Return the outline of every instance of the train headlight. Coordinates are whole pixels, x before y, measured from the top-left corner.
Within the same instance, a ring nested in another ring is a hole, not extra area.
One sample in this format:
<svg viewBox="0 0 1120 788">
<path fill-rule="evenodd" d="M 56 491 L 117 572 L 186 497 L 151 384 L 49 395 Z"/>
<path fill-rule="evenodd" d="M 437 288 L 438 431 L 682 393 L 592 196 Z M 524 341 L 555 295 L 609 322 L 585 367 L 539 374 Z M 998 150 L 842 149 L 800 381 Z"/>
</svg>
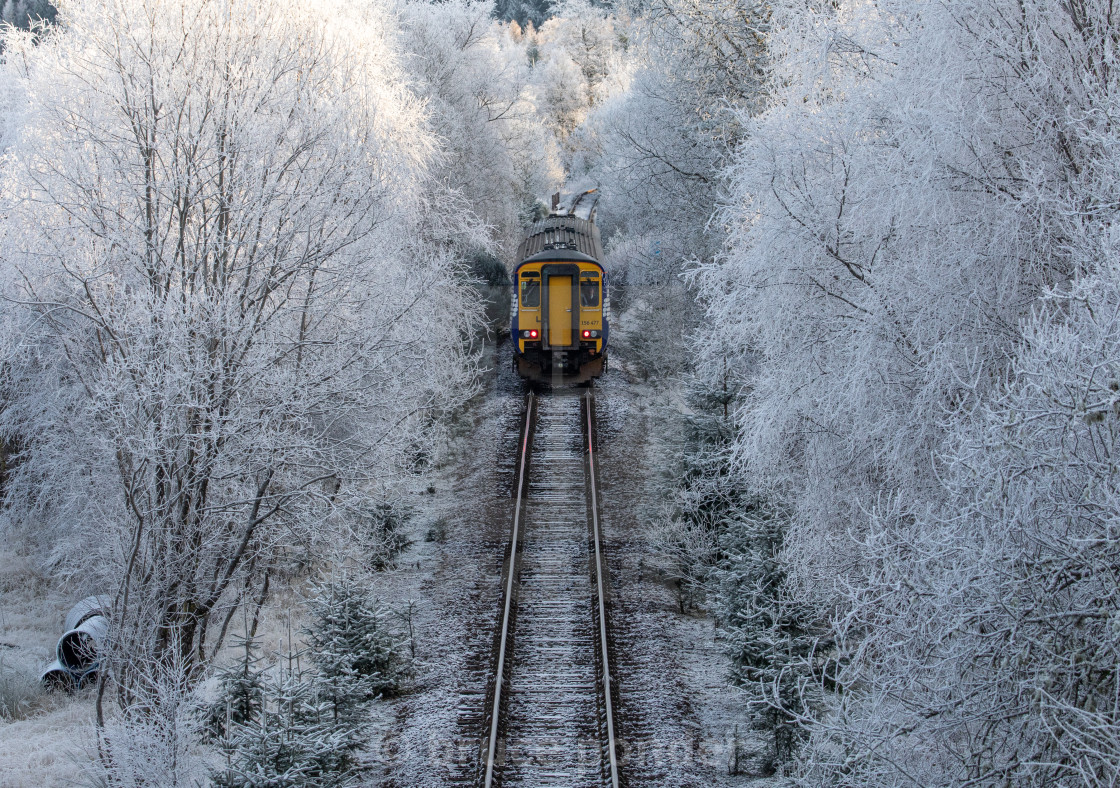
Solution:
<svg viewBox="0 0 1120 788">
<path fill-rule="evenodd" d="M 598 330 L 582 330 L 582 338 L 593 338 L 597 339 L 601 336 L 601 332 Z"/>
</svg>

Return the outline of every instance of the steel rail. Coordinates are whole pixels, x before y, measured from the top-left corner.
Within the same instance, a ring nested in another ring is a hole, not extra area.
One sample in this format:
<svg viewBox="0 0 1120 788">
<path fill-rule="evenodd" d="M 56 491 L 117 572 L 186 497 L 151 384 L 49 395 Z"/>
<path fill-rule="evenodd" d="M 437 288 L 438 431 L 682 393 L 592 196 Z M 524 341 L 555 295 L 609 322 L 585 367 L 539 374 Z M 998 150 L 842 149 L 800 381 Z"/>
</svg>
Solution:
<svg viewBox="0 0 1120 788">
<path fill-rule="evenodd" d="M 506 654 L 512 605 L 513 590 L 516 574 L 517 549 L 519 537 L 520 518 L 528 455 L 528 445 L 532 428 L 532 413 L 535 400 L 535 395 L 531 392 L 527 396 L 526 416 L 521 448 L 521 458 L 510 548 L 510 555 L 501 628 L 498 659 L 495 676 L 495 687 L 484 784 L 485 788 L 492 788 L 493 783 L 497 740 L 501 703 L 501 692 L 504 679 Z"/>
<path fill-rule="evenodd" d="M 589 478 L 588 485 L 590 490 L 595 558 L 595 572 L 597 588 L 600 642 L 602 666 L 602 678 L 605 702 L 605 710 L 610 779 L 612 788 L 619 788 L 619 773 L 617 761 L 610 674 L 605 606 L 605 594 L 602 563 L 600 526 L 599 522 L 593 439 L 592 409 L 593 397 L 589 391 L 585 396 L 585 408 L 587 415 L 587 447 L 589 467 Z"/>
</svg>

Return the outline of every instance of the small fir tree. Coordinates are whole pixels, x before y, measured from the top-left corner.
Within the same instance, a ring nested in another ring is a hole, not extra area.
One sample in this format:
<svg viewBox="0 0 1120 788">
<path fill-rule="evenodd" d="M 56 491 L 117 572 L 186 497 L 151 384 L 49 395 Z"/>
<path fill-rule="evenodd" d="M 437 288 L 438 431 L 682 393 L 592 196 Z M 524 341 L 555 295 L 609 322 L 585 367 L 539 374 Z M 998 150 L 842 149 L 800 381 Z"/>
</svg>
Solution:
<svg viewBox="0 0 1120 788">
<path fill-rule="evenodd" d="M 220 675 L 221 697 L 207 709 L 208 728 L 225 756 L 225 765 L 211 776 L 218 788 L 342 788 L 357 783 L 362 773 L 358 754 L 365 739 L 369 706 L 376 698 L 399 692 L 407 666 L 402 645 L 391 630 L 386 612 L 354 577 L 344 574 L 315 585 L 309 603 L 311 619 L 304 631 L 308 645 L 307 651 L 287 655 L 286 664 L 269 674 L 259 671 L 251 642 L 246 642 L 244 658 Z M 301 661 L 309 657 L 315 669 L 301 667 Z"/>
<path fill-rule="evenodd" d="M 213 783 L 220 788 L 342 788 L 355 784 L 360 776 L 357 752 L 363 741 L 364 724 L 356 713 L 340 720 L 335 714 L 330 701 L 326 700 L 321 676 L 300 667 L 300 654 L 288 654 L 286 667 L 262 681 L 263 702 L 255 715 L 242 723 L 231 723 L 219 745 L 225 756 L 225 767 L 212 773 Z"/>
<path fill-rule="evenodd" d="M 379 696 L 392 696 L 400 691 L 407 668 L 403 644 L 390 627 L 388 613 L 354 576 L 345 573 L 316 585 L 309 603 L 312 619 L 305 631 L 311 654 L 318 667 L 325 693 L 341 715 L 354 705 Z"/>
<path fill-rule="evenodd" d="M 222 740 L 227 736 L 231 725 L 245 725 L 260 716 L 264 700 L 262 673 L 258 666 L 260 658 L 257 654 L 257 645 L 253 637 L 245 637 L 237 644 L 243 649 L 243 655 L 237 662 L 219 669 L 217 676 L 219 688 L 219 697 L 203 710 L 202 737 L 207 742 Z"/>
<path fill-rule="evenodd" d="M 812 697 L 812 656 L 820 646 L 809 625 L 809 612 L 786 593 L 781 554 L 785 530 L 783 521 L 776 514 L 758 506 L 740 518 L 725 525 L 720 539 L 722 558 L 713 573 L 714 607 L 727 653 L 731 660 L 731 681 L 751 692 L 756 727 L 771 734 L 770 746 L 764 758 L 763 771 L 771 773 L 777 763 L 790 761 L 804 736 L 802 722 Z"/>
<path fill-rule="evenodd" d="M 723 391 L 698 378 L 687 380 L 687 395 L 691 409 L 679 422 L 679 437 L 668 453 L 669 463 L 666 474 L 670 491 L 667 503 L 667 517 L 670 527 L 660 529 L 655 535 L 661 553 L 677 565 L 673 569 L 681 612 L 703 603 L 709 589 L 708 576 L 719 560 L 718 542 L 725 524 L 753 504 L 745 485 L 734 470 L 729 448 L 734 432 Z"/>
</svg>

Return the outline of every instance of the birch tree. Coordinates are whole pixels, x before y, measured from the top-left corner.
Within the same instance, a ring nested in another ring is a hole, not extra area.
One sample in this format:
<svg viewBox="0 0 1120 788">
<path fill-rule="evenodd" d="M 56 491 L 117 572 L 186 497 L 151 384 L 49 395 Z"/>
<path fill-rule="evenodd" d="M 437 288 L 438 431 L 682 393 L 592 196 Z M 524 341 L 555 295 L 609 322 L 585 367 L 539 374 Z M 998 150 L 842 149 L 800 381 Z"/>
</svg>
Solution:
<svg viewBox="0 0 1120 788">
<path fill-rule="evenodd" d="M 443 196 L 452 195 L 454 211 L 468 217 L 475 236 L 456 240 L 462 245 L 493 245 L 512 258 L 526 213 L 539 196 L 559 188 L 560 173 L 556 143 L 542 123 L 529 88 L 530 69 L 522 43 L 514 40 L 507 26 L 493 20 L 493 3 L 460 0 L 436 5 L 417 1 L 404 6 L 400 39 L 407 54 L 403 61 L 414 78 L 413 90 L 424 100 L 429 123 L 441 147 L 432 171 Z"/>
<path fill-rule="evenodd" d="M 22 337 L 10 360 L 12 402 L 3 415 L 3 431 L 26 447 L 6 499 L 17 527 L 39 530 L 54 543 L 59 566 L 115 589 L 108 670 L 124 707 L 141 710 L 158 692 L 147 680 L 154 664 L 180 668 L 190 679 L 221 646 L 235 609 L 261 599 L 284 556 L 311 551 L 330 535 L 358 529 L 380 484 L 396 475 L 432 417 L 471 389 L 463 337 L 473 316 L 447 255 L 414 239 L 424 206 L 417 200 L 435 142 L 424 129 L 421 105 L 408 92 L 389 37 L 390 18 L 381 7 L 226 0 L 75 0 L 63 6 L 60 29 L 37 46 L 12 34 L 2 78 L 25 84 L 30 107 L 4 168 L 2 227 L 7 310 L 20 310 Z"/>
</svg>

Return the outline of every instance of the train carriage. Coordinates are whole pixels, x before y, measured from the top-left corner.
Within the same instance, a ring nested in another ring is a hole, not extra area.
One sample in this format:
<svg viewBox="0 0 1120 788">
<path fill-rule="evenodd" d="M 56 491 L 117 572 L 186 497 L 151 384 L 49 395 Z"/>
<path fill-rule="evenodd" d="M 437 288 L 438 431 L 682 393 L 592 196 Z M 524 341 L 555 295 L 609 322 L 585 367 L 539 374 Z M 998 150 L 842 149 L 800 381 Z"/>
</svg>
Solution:
<svg viewBox="0 0 1120 788">
<path fill-rule="evenodd" d="M 593 220 L 567 215 L 552 215 L 532 225 L 520 247 L 514 277 L 511 335 L 514 341 L 514 365 L 521 378 L 540 381 L 577 383 L 599 377 L 606 370 L 609 308 L 607 274 L 600 261 L 603 256 L 599 230 Z"/>
</svg>

